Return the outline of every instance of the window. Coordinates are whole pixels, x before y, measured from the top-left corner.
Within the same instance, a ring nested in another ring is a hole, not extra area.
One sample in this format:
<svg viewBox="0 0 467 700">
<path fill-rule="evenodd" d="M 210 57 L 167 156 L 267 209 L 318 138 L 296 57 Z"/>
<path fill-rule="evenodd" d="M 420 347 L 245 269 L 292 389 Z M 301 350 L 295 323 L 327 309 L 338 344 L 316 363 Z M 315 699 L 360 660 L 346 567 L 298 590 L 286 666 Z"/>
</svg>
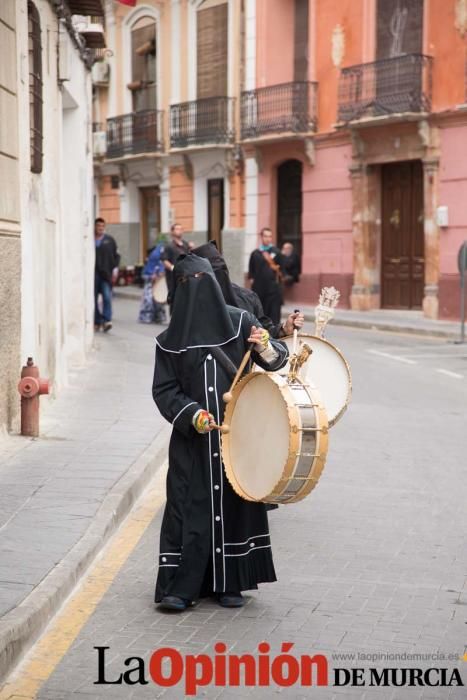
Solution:
<svg viewBox="0 0 467 700">
<path fill-rule="evenodd" d="M 28 38 L 29 60 L 29 94 L 30 116 L 30 145 L 31 171 L 35 173 L 42 173 L 43 161 L 42 145 L 43 137 L 43 122 L 42 107 L 43 103 L 42 94 L 42 71 L 41 40 L 40 17 L 37 9 L 33 3 L 28 1 Z"/>
<path fill-rule="evenodd" d="M 153 19 L 149 17 L 142 17 L 133 27 L 131 33 L 132 67 L 132 81 L 128 87 L 132 90 L 133 100 L 133 111 L 137 112 L 150 109 L 154 111 L 157 107 L 156 84 L 157 79 L 156 60 L 157 51 L 156 42 L 156 25 Z"/>
</svg>

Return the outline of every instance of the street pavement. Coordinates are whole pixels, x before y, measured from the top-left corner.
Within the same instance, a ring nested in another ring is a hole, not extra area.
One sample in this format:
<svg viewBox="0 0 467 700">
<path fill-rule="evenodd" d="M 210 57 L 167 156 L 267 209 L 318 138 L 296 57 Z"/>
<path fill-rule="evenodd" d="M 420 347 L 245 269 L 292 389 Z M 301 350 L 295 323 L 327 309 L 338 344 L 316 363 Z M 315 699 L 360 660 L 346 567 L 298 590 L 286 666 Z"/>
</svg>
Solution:
<svg viewBox="0 0 467 700">
<path fill-rule="evenodd" d="M 156 327 L 136 323 L 138 304 L 121 300 L 116 304 L 115 325 L 111 333 L 97 333 L 87 366 L 71 373 L 70 385 L 61 391 L 58 399 L 41 408 L 41 438 L 37 440 L 12 435 L 0 443 L 0 662 L 0 678 L 5 662 L 1 643 L 14 629 L 14 654 L 35 628 L 37 616 L 48 617 L 59 599 L 100 546 L 99 539 L 114 526 L 132 495 L 130 487 L 119 491 L 123 478 L 134 472 L 139 479 L 147 467 L 144 461 L 156 460 L 158 444 L 165 445 L 166 423 L 155 409 L 151 392 Z M 56 581 L 37 596 L 38 587 L 51 572 L 60 573 L 57 569 L 100 516 L 100 529 L 66 568 L 62 566 L 60 583 Z M 117 490 L 104 513 L 100 511 L 113 489 Z M 33 591 L 37 594 L 33 604 L 27 597 Z"/>
<path fill-rule="evenodd" d="M 84 618 L 76 635 L 69 635 L 50 672 L 43 673 L 37 697 L 41 700 L 120 698 L 184 698 L 183 686 L 165 689 L 154 685 L 97 685 L 97 646 L 107 646 L 106 678 L 113 681 L 126 669 L 125 658 L 138 655 L 146 660 L 157 647 L 174 647 L 182 654 L 213 653 L 215 642 L 226 642 L 230 654 L 258 653 L 258 644 L 266 639 L 271 647 L 271 659 L 280 652 L 282 642 L 294 643 L 292 655 L 323 653 L 327 656 L 331 676 L 334 668 L 406 667 L 459 669 L 463 682 L 467 684 L 467 661 L 462 661 L 467 641 L 467 499 L 466 458 L 467 348 L 446 341 L 398 334 L 330 327 L 326 336 L 338 346 L 349 361 L 353 376 L 353 396 L 349 410 L 331 431 L 328 461 L 316 490 L 302 503 L 284 506 L 270 514 L 273 549 L 278 581 L 247 595 L 248 604 L 241 610 L 224 610 L 208 599 L 182 615 L 165 614 L 154 609 L 153 594 L 162 506 L 158 508 L 119 571 L 110 574 L 100 602 L 88 614 L 80 601 L 76 604 Z M 293 698 L 426 698 L 466 698 L 466 687 L 376 687 L 280 688 L 273 683 L 269 688 L 244 688 L 200 687 L 197 696 L 212 698 L 270 698 L 279 694 Z M 153 358 L 146 351 L 147 329 L 136 326 L 131 329 L 132 351 L 142 362 L 128 368 L 141 378 L 147 376 Z M 453 654 L 454 661 L 351 658 L 332 655 L 436 654 Z M 133 419 L 149 420 L 150 408 L 136 391 L 133 406 Z M 34 648 L 16 678 L 36 675 Z M 68 629 L 65 606 L 62 621 L 47 643 L 52 650 L 60 647 L 59 628 Z M 137 512 L 132 525 L 132 514 L 122 530 L 142 522 Z M 119 301 L 121 311 L 135 303 Z M 126 376 L 127 391 L 133 377 Z"/>
</svg>

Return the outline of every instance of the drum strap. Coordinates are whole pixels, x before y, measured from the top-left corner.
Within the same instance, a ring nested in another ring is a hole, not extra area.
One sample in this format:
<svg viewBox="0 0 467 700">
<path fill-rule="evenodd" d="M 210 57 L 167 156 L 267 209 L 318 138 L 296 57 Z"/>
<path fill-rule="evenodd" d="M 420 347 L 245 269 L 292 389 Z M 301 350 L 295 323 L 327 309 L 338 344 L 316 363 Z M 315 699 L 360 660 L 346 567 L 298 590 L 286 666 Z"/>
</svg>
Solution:
<svg viewBox="0 0 467 700">
<path fill-rule="evenodd" d="M 216 346 L 217 347 L 211 347 L 210 350 L 211 353 L 222 366 L 228 375 L 231 380 L 235 377 L 237 370 L 235 365 L 226 354 L 220 347 Z"/>
</svg>

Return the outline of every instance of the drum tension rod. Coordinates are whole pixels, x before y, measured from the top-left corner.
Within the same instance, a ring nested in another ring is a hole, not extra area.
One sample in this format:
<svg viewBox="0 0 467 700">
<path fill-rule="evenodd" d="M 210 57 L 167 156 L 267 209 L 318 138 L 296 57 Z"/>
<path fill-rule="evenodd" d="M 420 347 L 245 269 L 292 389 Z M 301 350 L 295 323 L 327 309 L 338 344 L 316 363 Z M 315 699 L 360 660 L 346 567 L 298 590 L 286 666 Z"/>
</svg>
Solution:
<svg viewBox="0 0 467 700">
<path fill-rule="evenodd" d="M 308 477 L 302 476 L 294 476 L 287 478 L 288 477 L 282 478 L 278 481 L 283 482 L 281 481 L 287 482 L 295 480 L 309 480 L 316 481 L 318 480 L 314 477 L 306 476 Z"/>
<path fill-rule="evenodd" d="M 326 434 L 328 432 L 328 428 L 325 427 L 321 428 L 314 427 L 304 428 L 297 428 L 295 425 L 292 429 L 293 434 L 294 433 L 301 432 L 322 432 Z"/>
</svg>

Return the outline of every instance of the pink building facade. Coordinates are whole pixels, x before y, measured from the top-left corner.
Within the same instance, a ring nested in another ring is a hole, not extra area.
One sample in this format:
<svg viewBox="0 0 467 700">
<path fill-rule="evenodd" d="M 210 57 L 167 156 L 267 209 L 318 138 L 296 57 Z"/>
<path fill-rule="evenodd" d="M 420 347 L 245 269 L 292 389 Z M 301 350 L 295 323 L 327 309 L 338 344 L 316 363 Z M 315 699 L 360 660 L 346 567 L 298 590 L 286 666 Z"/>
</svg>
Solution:
<svg viewBox="0 0 467 700">
<path fill-rule="evenodd" d="M 430 318 L 455 318 L 459 316 L 458 249 L 467 236 L 467 112 L 465 101 L 465 53 L 463 34 L 453 10 L 434 0 L 332 2 L 328 0 L 258 0 L 250 3 L 250 15 L 247 19 L 247 43 L 254 36 L 255 52 L 246 67 L 250 122 L 253 104 L 256 130 L 242 131 L 247 167 L 246 217 L 252 213 L 258 229 L 270 224 L 279 244 L 291 239 L 302 258 L 302 276 L 288 296 L 300 303 L 315 303 L 321 286 L 333 284 L 341 290 L 342 306 L 363 310 L 376 308 L 421 309 Z M 248 189 L 257 191 L 257 209 L 248 206 Z"/>
</svg>

